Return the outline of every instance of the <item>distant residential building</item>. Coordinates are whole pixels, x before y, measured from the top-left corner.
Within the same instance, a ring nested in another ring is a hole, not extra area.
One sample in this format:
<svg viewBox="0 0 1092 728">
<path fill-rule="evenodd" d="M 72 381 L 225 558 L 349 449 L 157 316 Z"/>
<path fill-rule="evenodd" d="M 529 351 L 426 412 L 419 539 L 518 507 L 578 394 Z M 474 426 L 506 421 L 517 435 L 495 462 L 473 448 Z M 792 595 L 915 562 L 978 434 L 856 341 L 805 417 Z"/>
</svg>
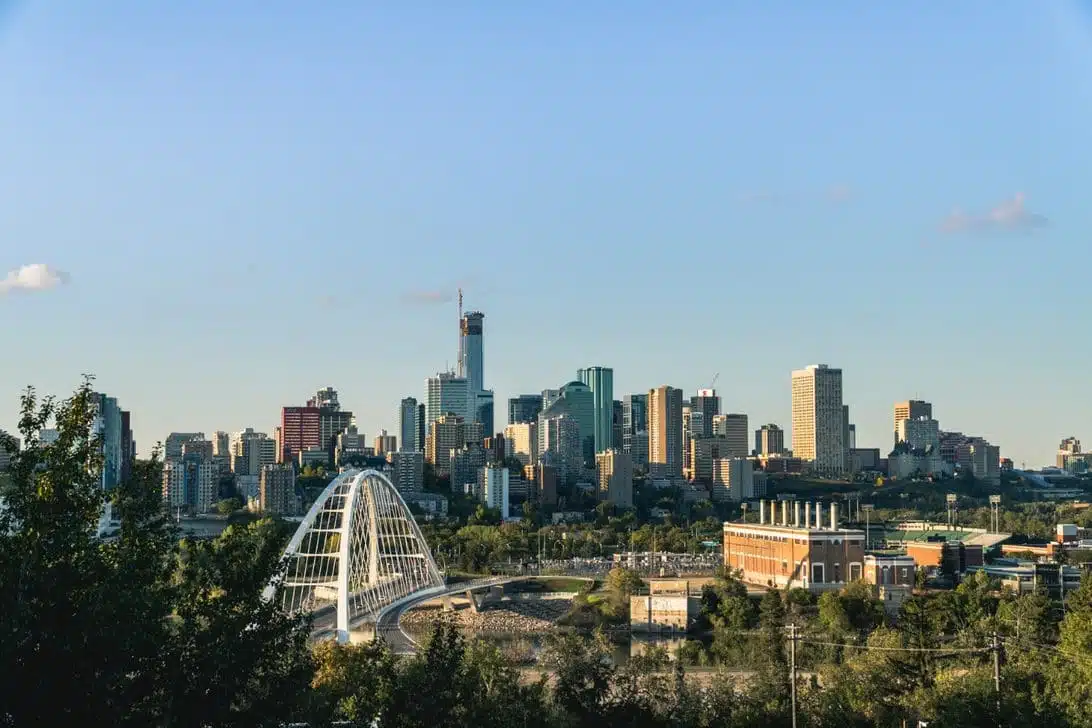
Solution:
<svg viewBox="0 0 1092 728">
<path fill-rule="evenodd" d="M 418 492 L 424 490 L 424 456 L 423 452 L 401 450 L 396 452 L 388 452 L 387 458 L 392 467 L 392 482 L 400 493 Z"/>
<path fill-rule="evenodd" d="M 792 372 L 792 445 L 793 455 L 811 463 L 814 469 L 823 474 L 837 475 L 844 472 L 846 454 L 843 403 L 843 391 L 842 370 L 830 367 L 824 364 L 817 364 Z"/>
<path fill-rule="evenodd" d="M 162 494 L 165 504 L 172 509 L 180 509 L 193 513 L 205 513 L 211 511 L 218 500 L 219 472 L 214 463 L 208 459 L 201 459 L 200 455 L 189 455 L 176 460 L 163 462 Z"/>
<path fill-rule="evenodd" d="M 612 405 L 612 425 L 611 448 L 615 449 L 622 450 L 623 446 L 623 430 L 624 410 L 623 405 L 621 400 L 613 400 Z"/>
<path fill-rule="evenodd" d="M 719 458 L 713 462 L 713 485 L 711 491 L 712 501 L 720 501 L 741 502 L 756 496 L 754 484 L 754 474 L 751 460 L 744 458 Z"/>
<path fill-rule="evenodd" d="M 464 418 L 452 413 L 448 413 L 440 416 L 431 424 L 429 434 L 426 439 L 426 461 L 432 464 L 437 475 L 442 476 L 450 474 L 451 462 L 451 451 L 462 448 L 468 444 L 476 444 L 480 447 L 482 432 L 480 423 L 468 423 Z"/>
<path fill-rule="evenodd" d="M 539 436 L 541 441 L 543 431 L 541 423 L 544 418 L 554 418 L 564 415 L 569 416 L 577 426 L 582 460 L 581 466 L 594 466 L 594 396 L 589 386 L 579 381 L 572 381 L 561 387 L 559 396 L 540 412 Z M 544 452 L 541 446 L 539 452 Z"/>
<path fill-rule="evenodd" d="M 730 457 L 727 439 L 723 436 L 712 436 L 691 439 L 690 444 L 691 452 L 689 460 L 690 466 L 689 478 L 700 483 L 711 483 L 713 478 L 713 466 L 715 460 L 725 457 Z"/>
<path fill-rule="evenodd" d="M 762 456 L 779 455 L 785 453 L 784 436 L 784 431 L 777 425 L 772 423 L 764 425 L 759 429 L 755 431 L 755 445 L 754 450 L 756 455 Z"/>
<path fill-rule="evenodd" d="M 716 416 L 713 423 L 713 434 L 724 437 L 727 443 L 727 450 L 724 457 L 744 458 L 750 455 L 750 433 L 747 414 L 739 413 L 730 413 Z"/>
<path fill-rule="evenodd" d="M 473 406 L 474 413 L 473 420 L 481 424 L 484 433 L 494 433 L 494 394 L 492 390 L 481 390 L 473 393 L 474 407 Z"/>
<path fill-rule="evenodd" d="M 10 466 L 11 460 L 19 451 L 21 446 L 20 439 L 10 436 L 10 441 L 7 443 L 0 441 L 0 472 L 6 471 Z M 0 436 L 8 435 L 4 431 L 0 430 Z"/>
<path fill-rule="evenodd" d="M 290 465 L 279 465 L 275 464 L 262 466 L 259 476 L 259 498 L 260 508 L 264 513 L 286 516 L 293 516 L 299 513 L 299 504 L 296 492 L 296 474 L 294 468 Z"/>
<path fill-rule="evenodd" d="M 613 368 L 598 366 L 578 370 L 577 379 L 590 388 L 592 396 L 593 412 L 592 433 L 595 453 L 599 453 L 611 447 L 613 435 Z"/>
<path fill-rule="evenodd" d="M 204 433 L 196 432 L 172 432 L 167 437 L 164 444 L 164 450 L 163 457 L 164 461 L 176 461 L 182 459 L 183 444 L 192 440 L 205 440 Z"/>
<path fill-rule="evenodd" d="M 509 489 L 510 485 L 509 472 L 506 467 L 494 465 L 480 467 L 477 472 L 477 492 L 482 503 L 488 507 L 499 510 L 502 519 L 509 519 Z"/>
<path fill-rule="evenodd" d="M 647 470 L 649 465 L 649 433 L 645 430 L 640 430 L 634 433 L 630 441 L 628 453 L 636 468 Z"/>
<path fill-rule="evenodd" d="M 568 414 L 549 415 L 545 410 L 540 416 L 536 430 L 538 439 L 538 456 L 540 461 L 545 458 L 558 467 L 562 478 L 568 483 L 573 482 L 580 474 L 583 464 L 583 451 L 580 434 L 580 429 L 575 418 Z"/>
<path fill-rule="evenodd" d="M 376 437 L 374 443 L 374 452 L 377 457 L 385 457 L 388 453 L 398 451 L 396 435 L 388 435 L 385 429 Z"/>
<path fill-rule="evenodd" d="M 658 464 L 673 477 L 682 473 L 683 461 L 682 390 L 664 385 L 656 389 L 650 390 L 648 394 L 649 446 L 649 465 Z"/>
<path fill-rule="evenodd" d="M 193 439 L 183 444 L 182 451 L 183 461 L 189 457 L 195 457 L 202 460 L 210 460 L 213 456 L 212 442 L 208 440 Z"/>
<path fill-rule="evenodd" d="M 298 453 L 297 460 L 298 467 L 301 469 L 308 467 L 327 466 L 333 464 L 330 460 L 328 451 L 325 448 L 315 447 L 303 450 Z"/>
<path fill-rule="evenodd" d="M 693 412 L 688 404 L 682 406 L 683 460 L 682 471 L 685 478 L 693 478 L 693 466 L 691 460 L 691 441 L 704 430 L 703 416 L 701 412 Z"/>
<path fill-rule="evenodd" d="M 535 468 L 535 477 L 534 477 L 537 500 L 541 505 L 553 507 L 557 505 L 558 501 L 558 471 L 556 467 L 539 463 Z"/>
<path fill-rule="evenodd" d="M 1078 474 L 1087 472 L 1092 461 L 1092 454 L 1082 453 L 1080 440 L 1071 436 L 1062 440 L 1059 446 L 1056 457 L 1056 466 L 1068 472 Z"/>
<path fill-rule="evenodd" d="M 418 401 L 413 397 L 406 397 L 401 400 L 399 408 L 399 439 L 400 449 L 404 451 L 423 451 L 424 447 L 423 437 L 418 443 Z"/>
<path fill-rule="evenodd" d="M 619 450 L 611 449 L 597 454 L 596 459 L 597 467 L 598 497 L 600 501 L 608 501 L 621 508 L 631 508 L 633 504 L 633 471 L 632 462 L 629 455 Z"/>
<path fill-rule="evenodd" d="M 122 449 L 121 478 L 123 482 L 128 481 L 132 471 L 132 465 L 136 458 L 136 444 L 132 429 L 131 412 L 123 410 L 120 412 L 121 418 L 121 443 Z"/>
<path fill-rule="evenodd" d="M 216 431 L 211 439 L 212 445 L 212 452 L 213 456 L 231 456 L 231 451 L 230 446 L 231 438 L 230 434 L 224 431 Z"/>
<path fill-rule="evenodd" d="M 280 431 L 281 441 L 281 448 L 278 459 L 278 463 L 290 463 L 297 460 L 301 451 L 318 448 L 323 449 L 325 445 L 321 436 L 321 410 L 317 407 L 304 407 L 291 406 L 282 408 Z"/>
<path fill-rule="evenodd" d="M 543 407 L 543 398 L 541 394 L 522 394 L 508 400 L 508 424 L 535 423 Z"/>
<path fill-rule="evenodd" d="M 229 447 L 232 458 L 232 471 L 237 475 L 260 475 L 262 466 L 275 464 L 277 459 L 276 443 L 266 433 L 256 432 L 251 428 L 247 428 L 243 431 L 234 433 L 230 438 Z"/>
<path fill-rule="evenodd" d="M 931 420 L 933 417 L 932 404 L 928 402 L 919 400 L 909 400 L 895 403 L 894 408 L 894 423 L 895 443 L 897 444 L 900 440 L 899 429 L 900 423 L 907 420 L 919 420 L 924 419 Z"/>
<path fill-rule="evenodd" d="M 350 458 L 357 457 L 375 457 L 377 454 L 373 447 L 368 446 L 365 434 L 360 433 L 356 425 L 349 425 L 336 438 L 334 463 L 339 466 Z"/>
<path fill-rule="evenodd" d="M 522 465 L 533 465 L 537 463 L 538 451 L 537 422 L 522 422 L 506 426 L 504 433 L 504 438 L 506 450 L 506 457 L 518 459 Z"/>
</svg>

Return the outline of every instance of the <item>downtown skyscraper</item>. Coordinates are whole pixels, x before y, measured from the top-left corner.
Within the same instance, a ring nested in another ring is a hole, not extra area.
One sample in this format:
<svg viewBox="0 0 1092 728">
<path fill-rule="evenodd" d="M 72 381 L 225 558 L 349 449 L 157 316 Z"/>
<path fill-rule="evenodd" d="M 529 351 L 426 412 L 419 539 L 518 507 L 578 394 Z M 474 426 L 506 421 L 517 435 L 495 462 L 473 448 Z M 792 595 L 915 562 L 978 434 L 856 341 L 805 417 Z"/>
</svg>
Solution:
<svg viewBox="0 0 1092 728">
<path fill-rule="evenodd" d="M 794 456 L 813 463 L 815 469 L 822 473 L 841 474 L 846 466 L 846 426 L 843 404 L 842 370 L 830 367 L 824 364 L 817 364 L 792 372 L 792 450 Z"/>
<path fill-rule="evenodd" d="M 588 386 L 592 393 L 593 407 L 593 416 L 592 435 L 594 439 L 594 451 L 598 453 L 610 449 L 613 443 L 613 369 L 605 367 L 596 366 L 578 370 L 577 375 L 579 381 Z"/>
</svg>

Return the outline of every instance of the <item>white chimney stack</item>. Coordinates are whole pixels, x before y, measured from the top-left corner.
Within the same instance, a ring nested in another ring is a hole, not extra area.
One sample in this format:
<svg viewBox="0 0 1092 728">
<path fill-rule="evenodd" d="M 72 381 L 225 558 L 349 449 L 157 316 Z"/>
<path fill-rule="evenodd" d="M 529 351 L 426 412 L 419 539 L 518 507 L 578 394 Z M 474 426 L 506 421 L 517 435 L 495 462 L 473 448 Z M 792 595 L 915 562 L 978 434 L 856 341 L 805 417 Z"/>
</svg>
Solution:
<svg viewBox="0 0 1092 728">
<path fill-rule="evenodd" d="M 811 528 L 811 502 L 804 502 L 804 517 L 803 524 L 805 528 Z"/>
<path fill-rule="evenodd" d="M 830 508 L 830 530 L 838 530 L 838 507 L 837 503 L 831 503 Z"/>
<path fill-rule="evenodd" d="M 781 501 L 781 526 L 789 526 L 789 505 L 788 501 Z"/>
<path fill-rule="evenodd" d="M 770 514 L 769 521 L 770 525 L 777 525 L 777 501 L 770 501 Z"/>
<path fill-rule="evenodd" d="M 759 503 L 759 510 L 760 524 L 766 524 L 766 500 L 762 499 Z"/>
<path fill-rule="evenodd" d="M 814 510 L 814 526 L 817 530 L 822 528 L 822 502 L 816 502 Z"/>
<path fill-rule="evenodd" d="M 799 501 L 793 501 L 793 524 L 795 528 L 799 528 L 801 524 L 801 506 Z"/>
</svg>

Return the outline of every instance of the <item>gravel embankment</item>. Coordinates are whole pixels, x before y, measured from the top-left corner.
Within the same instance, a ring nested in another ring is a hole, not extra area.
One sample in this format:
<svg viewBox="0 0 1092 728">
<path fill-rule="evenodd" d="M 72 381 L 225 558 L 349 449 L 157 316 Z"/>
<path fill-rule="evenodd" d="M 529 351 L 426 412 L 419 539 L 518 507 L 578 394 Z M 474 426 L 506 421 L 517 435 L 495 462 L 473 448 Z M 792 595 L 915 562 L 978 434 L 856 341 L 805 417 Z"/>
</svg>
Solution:
<svg viewBox="0 0 1092 728">
<path fill-rule="evenodd" d="M 512 633 L 545 631 L 553 628 L 555 621 L 568 612 L 571 607 L 571 600 L 564 599 L 526 600 L 496 603 L 487 605 L 477 613 L 468 607 L 445 613 L 442 609 L 415 609 L 404 614 L 400 620 L 407 626 L 428 626 L 445 617 L 453 620 L 457 626 L 474 630 Z"/>
</svg>

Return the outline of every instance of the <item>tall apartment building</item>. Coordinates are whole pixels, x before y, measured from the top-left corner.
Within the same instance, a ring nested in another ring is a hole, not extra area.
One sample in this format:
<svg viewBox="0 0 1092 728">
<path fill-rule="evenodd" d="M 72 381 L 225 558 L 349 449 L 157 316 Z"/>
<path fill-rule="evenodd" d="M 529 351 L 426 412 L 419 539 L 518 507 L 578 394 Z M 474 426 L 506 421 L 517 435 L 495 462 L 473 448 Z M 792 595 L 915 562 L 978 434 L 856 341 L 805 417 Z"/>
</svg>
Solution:
<svg viewBox="0 0 1092 728">
<path fill-rule="evenodd" d="M 457 449 L 453 449 L 450 453 L 450 484 L 452 492 L 467 492 L 468 488 L 473 492 L 477 479 L 478 470 L 487 464 L 487 454 L 480 443 L 471 443 Z"/>
<path fill-rule="evenodd" d="M 538 503 L 549 506 L 556 506 L 558 502 L 558 469 L 553 466 L 540 463 L 534 468 L 535 492 Z"/>
<path fill-rule="evenodd" d="M 750 456 L 750 433 L 747 414 L 739 413 L 730 413 L 722 415 L 715 416 L 712 428 L 712 435 L 724 437 L 727 442 L 727 449 L 723 457 L 730 457 L 741 458 Z"/>
<path fill-rule="evenodd" d="M 93 415 L 92 434 L 100 438 L 102 461 L 101 485 L 104 490 L 113 490 L 121 481 L 124 453 L 130 443 L 122 440 L 122 413 L 115 398 L 97 392 L 91 394 L 90 404 Z"/>
<path fill-rule="evenodd" d="M 656 389 L 650 390 L 648 394 L 649 446 L 649 464 L 663 465 L 661 469 L 672 475 L 681 474 L 683 463 L 683 428 L 682 423 L 683 393 L 680 389 L 664 385 Z"/>
<path fill-rule="evenodd" d="M 214 462 L 208 459 L 203 459 L 198 455 L 188 455 L 175 460 L 165 461 L 163 465 L 162 493 L 164 501 L 172 510 L 180 509 L 192 513 L 205 513 L 211 511 L 218 500 L 219 472 Z"/>
<path fill-rule="evenodd" d="M 308 400 L 307 406 L 322 409 L 337 411 L 341 410 L 337 391 L 328 386 L 317 391 L 315 395 Z"/>
<path fill-rule="evenodd" d="M 622 449 L 623 439 L 622 435 L 624 414 L 623 409 L 623 405 L 621 400 L 613 400 L 612 405 L 612 422 L 611 445 L 613 449 Z"/>
<path fill-rule="evenodd" d="M 720 413 L 720 399 L 714 389 L 699 389 L 696 396 L 690 398 L 691 413 L 701 412 L 701 431 L 692 430 L 692 437 L 710 437 L 714 435 L 713 424 L 715 419 Z"/>
<path fill-rule="evenodd" d="M 895 403 L 894 408 L 894 425 L 893 430 L 895 434 L 895 444 L 900 443 L 899 432 L 899 423 L 905 420 L 933 419 L 932 405 L 929 402 L 917 400 L 909 400 Z"/>
<path fill-rule="evenodd" d="M 299 501 L 296 494 L 296 474 L 294 468 L 290 465 L 274 465 L 263 465 L 259 475 L 259 499 L 260 509 L 266 513 L 287 516 L 293 516 L 299 513 Z"/>
<path fill-rule="evenodd" d="M 688 405 L 683 404 L 682 411 L 683 453 L 683 476 L 689 478 L 693 478 L 693 465 L 691 461 L 691 442 L 696 437 L 700 437 L 700 433 L 704 430 L 703 413 L 699 411 L 694 413 Z"/>
<path fill-rule="evenodd" d="M 357 425 L 350 425 L 337 435 L 335 449 L 334 464 L 340 466 L 351 458 L 356 457 L 373 457 L 377 454 L 373 448 L 368 446 L 366 436 L 358 430 Z"/>
<path fill-rule="evenodd" d="M 212 445 L 212 453 L 214 457 L 231 456 L 231 435 L 224 431 L 216 431 L 211 439 Z"/>
<path fill-rule="evenodd" d="M 622 422 L 622 449 L 631 455 L 634 465 L 640 467 L 648 466 L 648 425 L 647 412 L 648 396 L 644 394 L 625 395 L 622 400 L 623 417 Z M 635 440 L 642 441 L 635 444 Z"/>
<path fill-rule="evenodd" d="M 499 510 L 502 519 L 509 519 L 510 477 L 509 470 L 505 467 L 498 465 L 487 465 L 479 468 L 477 472 L 477 487 L 476 491 L 480 500 L 487 507 Z"/>
<path fill-rule="evenodd" d="M 121 410 L 121 432 L 122 454 L 121 476 L 123 481 L 127 481 L 131 474 L 133 461 L 136 459 L 136 445 L 132 430 L 131 415 L 129 411 Z"/>
<path fill-rule="evenodd" d="M 431 423 L 429 433 L 426 439 L 426 461 L 433 465 L 436 473 L 441 476 L 450 474 L 451 458 L 452 451 L 463 448 L 468 444 L 480 445 L 482 438 L 481 423 L 468 423 L 463 417 L 448 413 L 440 416 Z"/>
<path fill-rule="evenodd" d="M 259 476 L 263 466 L 273 464 L 277 461 L 276 442 L 265 433 L 256 432 L 251 428 L 247 428 L 243 431 L 234 433 L 230 438 L 229 447 L 232 459 L 232 472 L 237 475 Z"/>
<path fill-rule="evenodd" d="M 570 416 L 578 427 L 583 464 L 590 467 L 594 467 L 594 398 L 590 387 L 582 382 L 572 381 L 561 387 L 558 397 L 545 407 L 540 415 L 540 423 L 543 418 L 552 418 L 563 415 Z M 541 439 L 542 429 L 540 424 L 539 430 Z"/>
<path fill-rule="evenodd" d="M 842 370 L 819 364 L 792 372 L 792 430 L 793 455 L 811 463 L 813 468 L 822 473 L 839 475 L 845 471 L 847 450 L 845 446 L 842 380 Z"/>
<path fill-rule="evenodd" d="M 749 459 L 733 457 L 731 458 L 720 458 L 713 461 L 713 485 L 711 490 L 712 500 L 716 502 L 727 501 L 738 503 L 755 497 L 753 464 Z"/>
<path fill-rule="evenodd" d="M 524 422 L 523 423 L 509 424 L 504 431 L 504 437 L 506 448 L 506 457 L 518 459 L 524 466 L 537 464 L 538 454 L 537 422 Z"/>
<path fill-rule="evenodd" d="M 414 493 L 424 491 L 424 456 L 423 452 L 402 450 L 388 453 L 387 458 L 392 467 L 392 482 L 400 493 Z"/>
<path fill-rule="evenodd" d="M 633 466 L 629 455 L 619 450 L 609 449 L 596 455 L 598 490 L 598 497 L 600 501 L 608 501 L 621 508 L 629 508 L 633 506 Z"/>
<path fill-rule="evenodd" d="M 722 436 L 715 436 L 708 437 L 694 438 L 690 440 L 689 472 L 688 477 L 692 480 L 702 483 L 709 483 L 713 481 L 714 462 L 720 458 L 729 457 L 727 440 Z"/>
<path fill-rule="evenodd" d="M 772 423 L 764 425 L 759 429 L 755 431 L 755 453 L 761 456 L 779 455 L 785 453 L 784 438 L 784 431 L 777 425 Z"/>
<path fill-rule="evenodd" d="M 574 417 L 566 413 L 551 416 L 543 412 L 536 427 L 538 442 L 538 457 L 540 462 L 556 466 L 561 477 L 567 482 L 571 482 L 579 476 L 584 460 L 579 427 Z"/>
<path fill-rule="evenodd" d="M 577 375 L 578 380 L 589 387 L 592 395 L 593 413 L 592 433 L 595 453 L 601 452 L 610 448 L 612 443 L 613 415 L 613 369 L 601 365 L 578 370 Z"/>
<path fill-rule="evenodd" d="M 494 392 L 491 390 L 481 390 L 473 393 L 473 420 L 482 424 L 483 432 L 488 433 L 494 433 Z"/>
<path fill-rule="evenodd" d="M 537 418 L 543 408 L 543 398 L 541 394 L 522 394 L 508 400 L 508 424 L 516 424 L 532 422 L 537 422 Z"/>
<path fill-rule="evenodd" d="M 1060 442 L 1056 456 L 1056 467 L 1063 469 L 1069 469 L 1069 463 L 1082 454 L 1080 440 L 1073 436 L 1071 436 L 1064 439 Z"/>
<path fill-rule="evenodd" d="M 204 433 L 196 432 L 171 432 L 165 440 L 163 457 L 164 461 L 172 461 L 181 460 L 182 456 L 183 445 L 190 440 L 205 440 Z"/>
<path fill-rule="evenodd" d="M 397 451 L 397 436 L 388 434 L 384 428 L 380 434 L 375 437 L 374 446 L 374 452 L 376 457 L 385 457 L 388 453 Z"/>
<path fill-rule="evenodd" d="M 304 407 L 291 406 L 282 408 L 280 431 L 281 437 L 281 449 L 278 454 L 278 463 L 290 463 L 297 460 L 300 452 L 313 449 L 325 449 L 325 444 L 322 439 L 321 410 L 317 407 Z"/>
<path fill-rule="evenodd" d="M 430 424 L 446 413 L 452 413 L 468 421 L 473 421 L 475 413 L 471 411 L 475 402 L 467 379 L 449 372 L 442 372 L 426 379 L 426 433 L 429 432 Z"/>
<path fill-rule="evenodd" d="M 423 451 L 423 437 L 419 443 L 418 438 L 419 429 L 418 424 L 418 401 L 413 397 L 406 397 L 401 400 L 399 408 L 399 442 L 401 451 Z"/>
</svg>

